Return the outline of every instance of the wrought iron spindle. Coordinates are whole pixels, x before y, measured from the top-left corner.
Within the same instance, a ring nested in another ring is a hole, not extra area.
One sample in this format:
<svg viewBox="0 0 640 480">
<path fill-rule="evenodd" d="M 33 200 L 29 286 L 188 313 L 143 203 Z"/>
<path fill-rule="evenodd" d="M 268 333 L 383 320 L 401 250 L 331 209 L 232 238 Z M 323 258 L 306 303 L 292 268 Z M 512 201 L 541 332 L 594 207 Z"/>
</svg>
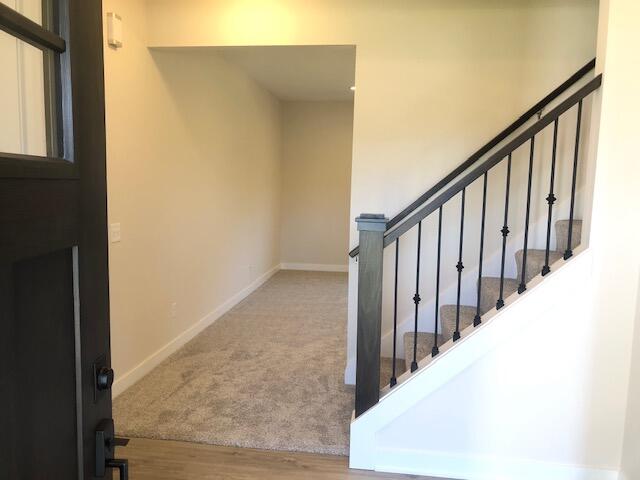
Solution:
<svg viewBox="0 0 640 480">
<path fill-rule="evenodd" d="M 579 148 L 581 124 L 582 108 L 583 102 L 581 99 L 578 104 L 577 122 L 575 144 L 572 180 L 570 211 L 567 246 L 563 257 L 566 261 L 573 255 L 572 244 L 573 222 L 574 216 L 575 194 L 576 188 L 577 170 L 577 166 L 579 154 Z"/>
<path fill-rule="evenodd" d="M 558 127 L 559 119 L 556 119 L 554 123 L 552 154 L 549 194 L 546 199 L 548 206 L 547 233 L 546 239 L 545 262 L 541 272 L 543 276 L 550 272 L 549 260 L 550 252 L 551 226 L 553 205 L 556 200 L 554 193 L 555 169 L 556 163 Z"/>
<path fill-rule="evenodd" d="M 421 239 L 422 223 L 421 220 L 418 224 L 417 258 L 416 285 L 415 294 L 413 298 L 415 304 L 414 327 L 413 357 L 413 359 L 411 366 L 411 373 L 418 369 L 417 362 L 417 345 L 418 323 L 419 304 L 421 300 L 419 293 L 420 266 L 421 250 Z"/>
<path fill-rule="evenodd" d="M 530 143 L 530 153 L 528 177 L 527 198 L 525 220 L 525 226 L 523 250 L 521 280 L 518 290 L 519 294 L 523 293 L 526 289 L 527 251 L 528 253 L 528 237 L 529 229 L 530 209 L 532 182 L 533 164 L 535 144 L 535 136 L 532 136 Z"/>
<path fill-rule="evenodd" d="M 392 375 L 390 381 L 390 387 L 397 385 L 396 370 L 397 344 L 397 320 L 398 276 L 399 254 L 399 237 L 395 243 L 395 267 L 394 290 L 393 325 L 393 347 L 392 370 Z"/>
<path fill-rule="evenodd" d="M 501 309 L 504 305 L 504 279 L 505 261 L 507 237 L 509 233 L 508 224 L 509 197 L 510 191 L 511 164 L 512 162 L 512 152 L 508 156 L 506 181 L 505 196 L 505 203 L 503 229 L 502 227 L 501 232 L 503 238 L 502 243 L 501 268 L 499 297 L 496 303 L 496 309 Z"/>
<path fill-rule="evenodd" d="M 432 349 L 432 358 L 439 354 L 438 339 L 438 331 L 439 309 L 439 297 L 440 279 L 441 247 L 442 225 L 442 206 L 439 207 L 438 232 L 437 255 L 436 278 L 435 307 L 435 317 L 434 340 L 434 345 Z"/>
<path fill-rule="evenodd" d="M 481 220 L 480 244 L 479 253 L 479 264 L 477 288 L 477 297 L 476 314 L 474 318 L 474 327 L 475 327 L 481 324 L 481 317 L 480 313 L 481 299 L 482 281 L 483 259 L 484 238 L 486 207 L 487 188 L 488 176 L 488 171 L 484 173 L 483 184 L 483 196 Z"/>
<path fill-rule="evenodd" d="M 460 307 L 461 285 L 461 281 L 462 271 L 464 267 L 462 260 L 463 246 L 464 220 L 466 187 L 462 189 L 461 206 L 460 237 L 459 248 L 459 258 L 456 267 L 458 272 L 457 287 L 456 319 L 456 327 L 453 336 L 453 341 L 457 341 L 460 337 Z"/>
</svg>

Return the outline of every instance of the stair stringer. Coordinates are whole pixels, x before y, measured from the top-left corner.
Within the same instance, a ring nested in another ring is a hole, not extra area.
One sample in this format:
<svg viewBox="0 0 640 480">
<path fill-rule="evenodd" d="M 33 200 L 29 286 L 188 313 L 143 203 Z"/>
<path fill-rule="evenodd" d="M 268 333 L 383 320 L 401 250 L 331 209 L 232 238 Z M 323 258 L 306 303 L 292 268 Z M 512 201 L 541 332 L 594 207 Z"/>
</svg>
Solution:
<svg viewBox="0 0 640 480">
<path fill-rule="evenodd" d="M 477 451 L 449 452 L 397 449 L 389 442 L 385 445 L 385 431 L 420 402 L 430 397 L 474 364 L 510 339 L 519 342 L 527 338 L 523 333 L 530 328 L 546 328 L 541 321 L 554 307 L 564 308 L 569 301 L 578 308 L 586 308 L 584 300 L 590 287 L 591 267 L 591 253 L 579 246 L 570 262 L 559 261 L 552 267 L 552 273 L 543 278 L 539 275 L 528 284 L 528 291 L 522 295 L 515 294 L 508 298 L 505 307 L 499 311 L 493 310 L 483 316 L 483 325 L 479 328 L 467 327 L 454 349 L 451 340 L 444 345 L 436 359 L 424 358 L 418 371 L 400 376 L 398 385 L 391 390 L 386 388 L 379 403 L 351 422 L 350 464 L 352 468 L 475 480 L 496 479 L 538 480 L 542 478 L 558 480 L 571 479 L 614 478 L 612 471 L 573 465 L 584 462 L 557 463 L 545 458 L 526 460 L 504 456 L 484 456 Z M 578 317 L 583 321 L 588 321 L 588 311 Z M 554 442 L 540 434 L 540 442 Z M 429 429 L 419 431 L 426 436 L 430 435 Z M 472 399 L 467 398 L 469 408 L 473 408 Z M 549 334 L 552 338 L 557 333 L 550 330 Z M 479 410 L 477 416 L 484 415 Z"/>
</svg>

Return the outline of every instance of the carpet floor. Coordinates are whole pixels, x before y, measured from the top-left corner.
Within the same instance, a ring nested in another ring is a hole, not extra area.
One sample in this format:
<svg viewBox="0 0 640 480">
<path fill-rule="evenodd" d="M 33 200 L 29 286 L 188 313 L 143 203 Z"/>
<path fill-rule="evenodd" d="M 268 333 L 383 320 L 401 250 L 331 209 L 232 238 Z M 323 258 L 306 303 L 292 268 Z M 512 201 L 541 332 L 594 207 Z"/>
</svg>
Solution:
<svg viewBox="0 0 640 480">
<path fill-rule="evenodd" d="M 179 440 L 229 446 L 344 455 L 348 453 L 349 427 L 353 406 L 354 388 L 344 385 L 347 303 L 347 275 L 343 273 L 281 271 L 141 380 L 114 400 L 114 416 L 119 434 L 132 437 Z M 388 383 L 389 362 L 384 362 L 383 383 Z"/>
</svg>

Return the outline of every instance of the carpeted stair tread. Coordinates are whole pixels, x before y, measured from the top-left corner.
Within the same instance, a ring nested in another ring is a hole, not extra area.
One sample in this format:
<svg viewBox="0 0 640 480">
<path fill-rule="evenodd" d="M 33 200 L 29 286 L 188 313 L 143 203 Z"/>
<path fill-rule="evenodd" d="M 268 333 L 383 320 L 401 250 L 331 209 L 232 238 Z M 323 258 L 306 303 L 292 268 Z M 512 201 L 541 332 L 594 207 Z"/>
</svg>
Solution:
<svg viewBox="0 0 640 480">
<path fill-rule="evenodd" d="M 391 377 L 393 372 L 392 368 L 393 366 L 393 362 L 392 358 L 386 357 L 381 357 L 380 374 L 380 387 L 381 389 L 388 385 L 389 385 Z M 396 361 L 396 379 L 406 371 L 404 358 L 397 358 Z"/>
<path fill-rule="evenodd" d="M 422 359 L 431 354 L 434 343 L 434 334 L 426 332 L 418 332 L 417 337 L 417 351 L 416 358 L 418 362 Z M 406 370 L 410 370 L 411 364 L 413 360 L 413 356 L 414 332 L 406 332 L 403 337 L 405 354 L 405 366 Z M 443 344 L 443 339 L 440 334 L 438 337 L 438 345 Z"/>
<path fill-rule="evenodd" d="M 527 262 L 525 276 L 525 283 L 528 283 L 532 279 L 541 273 L 542 269 L 545 264 L 546 250 L 531 249 L 527 249 Z M 522 269 L 524 250 L 518 250 L 515 255 L 518 275 L 517 280 L 521 282 L 522 276 Z M 549 250 L 549 265 L 551 265 L 558 260 L 562 258 L 562 253 L 560 252 Z"/>
<path fill-rule="evenodd" d="M 496 307 L 496 303 L 499 298 L 500 292 L 500 277 L 482 277 L 481 292 L 481 315 Z M 509 278 L 504 278 L 503 295 L 503 299 L 505 299 L 518 290 L 518 279 Z"/>
<path fill-rule="evenodd" d="M 566 250 L 568 241 L 568 232 L 570 221 L 568 220 L 559 220 L 555 223 L 556 235 L 556 251 L 563 252 Z M 582 220 L 573 220 L 572 238 L 571 247 L 574 250 L 581 242 Z"/>
<path fill-rule="evenodd" d="M 442 336 L 446 341 L 452 338 L 455 331 L 457 311 L 456 305 L 445 305 L 440 308 L 440 322 L 439 329 L 441 332 Z M 460 305 L 460 320 L 459 325 L 460 331 L 473 324 L 476 312 L 476 308 L 470 306 Z"/>
</svg>

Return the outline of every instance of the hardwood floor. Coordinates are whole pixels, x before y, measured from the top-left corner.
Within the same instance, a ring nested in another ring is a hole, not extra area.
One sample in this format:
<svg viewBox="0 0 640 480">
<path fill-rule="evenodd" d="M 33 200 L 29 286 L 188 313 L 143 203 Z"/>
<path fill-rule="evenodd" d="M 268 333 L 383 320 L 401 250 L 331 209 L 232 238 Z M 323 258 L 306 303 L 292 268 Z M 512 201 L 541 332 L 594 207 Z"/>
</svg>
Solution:
<svg viewBox="0 0 640 480">
<path fill-rule="evenodd" d="M 235 448 L 171 441 L 143 439 L 132 439 L 127 447 L 118 447 L 117 451 L 118 457 L 128 458 L 130 463 L 130 479 L 135 480 L 205 480 L 209 479 L 240 480 L 258 479 L 263 480 L 285 480 L 289 479 L 322 480 L 400 480 L 407 479 L 436 480 L 427 477 L 407 475 L 384 474 L 366 471 L 349 469 L 346 457 Z"/>
</svg>

